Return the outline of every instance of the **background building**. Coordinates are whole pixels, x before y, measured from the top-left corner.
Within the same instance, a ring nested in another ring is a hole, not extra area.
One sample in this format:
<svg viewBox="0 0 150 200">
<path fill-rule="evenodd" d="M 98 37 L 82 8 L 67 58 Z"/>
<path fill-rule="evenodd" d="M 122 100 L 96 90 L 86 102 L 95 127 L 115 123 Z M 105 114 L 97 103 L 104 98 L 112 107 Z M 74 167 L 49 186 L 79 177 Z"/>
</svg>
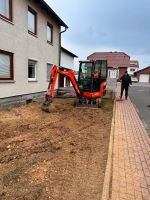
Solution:
<svg viewBox="0 0 150 200">
<path fill-rule="evenodd" d="M 92 54 L 87 57 L 88 60 L 107 60 L 108 73 L 108 77 L 111 78 L 115 78 L 119 79 L 124 73 L 127 69 L 129 66 L 130 68 L 130 55 L 129 57 L 126 53 L 122 52 L 96 52 Z"/>
<path fill-rule="evenodd" d="M 61 64 L 60 66 L 65 69 L 65 68 L 69 69 L 73 69 L 74 71 L 74 58 L 78 58 L 77 56 L 63 47 L 61 47 Z M 59 87 L 63 87 L 70 86 L 71 84 L 69 79 L 68 78 L 61 75 L 59 77 Z"/>
<path fill-rule="evenodd" d="M 53 64 L 59 65 L 60 51 L 60 38 L 61 27 L 69 28 L 50 7 L 46 4 L 44 0 L 14 0 L 16 1 L 10 0 L 2 1 L 0 1 L 0 104 L 11 101 L 16 101 L 20 102 L 26 99 L 32 98 L 43 95 L 47 88 L 48 83 L 49 69 Z"/>
<path fill-rule="evenodd" d="M 136 72 L 135 74 L 139 82 L 144 83 L 150 83 L 150 66 L 147 67 Z"/>
<path fill-rule="evenodd" d="M 138 72 L 139 66 L 139 62 L 136 60 L 131 60 L 130 63 L 130 67 L 128 69 L 128 74 L 132 76 L 134 76 L 134 74 L 137 70 Z"/>
<path fill-rule="evenodd" d="M 139 62 L 136 60 L 131 60 L 130 63 L 130 67 L 127 69 L 128 73 L 131 77 L 132 82 L 138 82 L 138 80 L 135 76 L 135 71 L 136 73 L 139 69 Z"/>
</svg>

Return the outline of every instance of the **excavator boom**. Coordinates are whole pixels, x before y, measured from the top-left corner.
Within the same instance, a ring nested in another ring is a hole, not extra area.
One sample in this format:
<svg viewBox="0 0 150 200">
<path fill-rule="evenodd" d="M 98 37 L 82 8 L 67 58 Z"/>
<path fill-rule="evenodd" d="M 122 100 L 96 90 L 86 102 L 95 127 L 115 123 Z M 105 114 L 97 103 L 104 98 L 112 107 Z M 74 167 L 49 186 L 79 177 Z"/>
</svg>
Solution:
<svg viewBox="0 0 150 200">
<path fill-rule="evenodd" d="M 68 78 L 71 82 L 78 97 L 80 95 L 80 91 L 78 87 L 77 81 L 74 75 L 74 71 L 70 69 L 66 69 L 64 70 L 63 68 L 63 70 L 55 65 L 54 65 L 51 71 L 49 84 L 48 87 L 47 93 L 45 97 L 45 102 L 43 104 L 42 108 L 45 112 L 46 111 L 48 110 L 51 103 L 52 103 L 52 99 L 54 92 L 57 79 L 58 75 L 58 74 L 62 74 L 64 77 L 68 77 Z"/>
</svg>

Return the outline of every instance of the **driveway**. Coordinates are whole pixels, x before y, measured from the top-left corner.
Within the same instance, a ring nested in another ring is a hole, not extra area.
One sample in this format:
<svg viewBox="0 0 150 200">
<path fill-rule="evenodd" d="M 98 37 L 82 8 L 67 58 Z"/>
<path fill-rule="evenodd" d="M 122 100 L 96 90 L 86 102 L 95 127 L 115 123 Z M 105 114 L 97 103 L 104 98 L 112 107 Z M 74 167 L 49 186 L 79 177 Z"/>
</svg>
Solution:
<svg viewBox="0 0 150 200">
<path fill-rule="evenodd" d="M 137 111 L 138 111 L 139 115 L 143 122 L 145 126 L 145 127 L 149 133 L 150 135 L 150 107 L 147 106 L 150 105 L 150 84 L 134 83 L 129 89 L 129 95 L 131 99 L 131 100 L 136 107 Z"/>
</svg>

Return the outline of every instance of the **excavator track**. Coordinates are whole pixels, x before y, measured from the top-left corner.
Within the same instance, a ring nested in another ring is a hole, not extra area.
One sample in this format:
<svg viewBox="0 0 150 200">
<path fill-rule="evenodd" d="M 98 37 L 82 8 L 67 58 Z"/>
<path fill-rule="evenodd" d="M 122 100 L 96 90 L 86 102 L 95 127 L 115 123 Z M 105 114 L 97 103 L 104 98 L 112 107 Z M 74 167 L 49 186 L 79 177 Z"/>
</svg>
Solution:
<svg viewBox="0 0 150 200">
<path fill-rule="evenodd" d="M 74 102 L 74 106 L 76 107 L 89 108 L 101 108 L 102 107 L 102 103 L 101 98 L 96 99 L 95 101 L 91 101 L 91 102 L 84 100 L 86 101 L 81 101 L 80 99 L 76 98 Z"/>
</svg>

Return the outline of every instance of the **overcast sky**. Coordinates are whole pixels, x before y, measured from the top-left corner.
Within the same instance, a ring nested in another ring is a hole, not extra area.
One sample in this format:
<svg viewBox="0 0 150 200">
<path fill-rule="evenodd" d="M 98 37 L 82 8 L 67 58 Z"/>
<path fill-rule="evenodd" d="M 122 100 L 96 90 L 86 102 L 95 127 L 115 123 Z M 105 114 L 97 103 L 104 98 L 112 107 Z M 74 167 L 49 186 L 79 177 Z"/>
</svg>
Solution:
<svg viewBox="0 0 150 200">
<path fill-rule="evenodd" d="M 88 55 L 97 51 L 122 51 L 130 55 L 131 59 L 135 59 L 139 60 L 140 68 L 146 67 L 150 65 L 150 4 L 150 0 L 94 0 L 90 1 L 84 0 L 45 0 L 49 5 L 58 15 L 69 27 L 68 32 L 63 33 L 62 40 L 62 44 L 64 48 L 66 48 L 78 56 L 80 58 L 75 62 L 77 66 L 77 61 L 80 60 L 86 59 Z"/>
</svg>

